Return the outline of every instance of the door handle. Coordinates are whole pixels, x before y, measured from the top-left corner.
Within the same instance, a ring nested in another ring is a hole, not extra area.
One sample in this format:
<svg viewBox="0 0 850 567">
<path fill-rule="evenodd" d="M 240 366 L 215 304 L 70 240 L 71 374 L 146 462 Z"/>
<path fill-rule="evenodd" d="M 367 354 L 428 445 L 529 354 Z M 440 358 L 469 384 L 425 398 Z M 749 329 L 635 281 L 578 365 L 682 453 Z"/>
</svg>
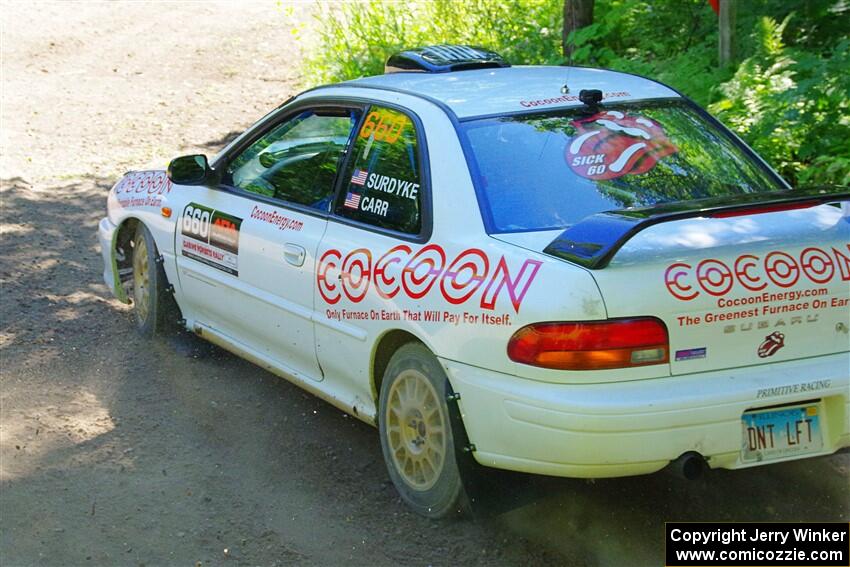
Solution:
<svg viewBox="0 0 850 567">
<path fill-rule="evenodd" d="M 302 247 L 296 244 L 286 243 L 284 247 L 284 256 L 287 262 L 295 266 L 299 267 L 303 265 L 306 257 L 306 250 Z"/>
</svg>

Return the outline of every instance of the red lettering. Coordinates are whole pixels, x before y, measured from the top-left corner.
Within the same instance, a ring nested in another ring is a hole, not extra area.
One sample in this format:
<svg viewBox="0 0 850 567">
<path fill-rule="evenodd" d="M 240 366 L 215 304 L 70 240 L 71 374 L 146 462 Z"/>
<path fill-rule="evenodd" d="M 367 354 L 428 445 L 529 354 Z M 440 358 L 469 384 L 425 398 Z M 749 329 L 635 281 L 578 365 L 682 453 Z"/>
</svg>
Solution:
<svg viewBox="0 0 850 567">
<path fill-rule="evenodd" d="M 833 254 L 841 276 L 842 281 L 846 281 L 850 280 L 850 257 L 844 254 L 840 251 L 832 247 Z M 850 244 L 847 245 L 848 251 L 850 251 Z"/>
<path fill-rule="evenodd" d="M 353 250 L 348 254 L 343 262 L 341 275 L 342 289 L 348 299 L 356 303 L 360 302 L 365 296 L 368 290 L 371 277 L 371 252 L 364 248 Z"/>
<path fill-rule="evenodd" d="M 446 254 L 441 246 L 433 244 L 424 247 L 411 256 L 412 248 L 403 244 L 390 249 L 373 264 L 371 252 L 364 248 L 353 250 L 344 257 L 338 249 L 328 249 L 319 259 L 317 266 L 317 283 L 321 297 L 329 304 L 336 304 L 343 296 L 355 303 L 361 302 L 366 296 L 371 283 L 381 299 L 392 299 L 402 289 L 410 299 L 420 299 L 429 293 L 439 277 L 441 294 L 446 301 L 455 305 L 467 302 L 481 289 L 490 272 L 490 259 L 481 249 L 467 249 L 457 255 L 446 270 Z M 493 310 L 500 294 L 505 290 L 517 312 L 542 263 L 536 260 L 526 260 L 515 276 L 511 274 L 505 258 L 501 257 L 496 269 L 483 292 L 480 302 L 481 308 Z"/>
<path fill-rule="evenodd" d="M 489 270 L 489 259 L 481 249 L 469 249 L 459 254 L 443 275 L 440 286 L 443 297 L 450 303 L 456 305 L 466 302 L 478 289 L 482 284 Z M 469 271 L 469 277 L 465 278 L 461 275 L 465 271 Z"/>
<path fill-rule="evenodd" d="M 798 281 L 800 273 L 800 269 L 794 258 L 784 252 L 774 251 L 769 254 L 765 259 L 765 269 L 770 280 L 777 285 L 781 287 L 791 287 Z"/>
<path fill-rule="evenodd" d="M 480 301 L 480 306 L 485 309 L 494 310 L 497 299 L 502 289 L 506 287 L 512 304 L 517 314 L 522 301 L 542 263 L 536 260 L 526 260 L 520 270 L 515 279 L 511 279 L 507 264 L 503 256 L 499 262 L 492 278 L 485 289 Z"/>
<path fill-rule="evenodd" d="M 144 189 L 146 192 L 150 193 L 150 188 L 153 182 L 154 176 L 150 173 L 145 173 L 143 176 L 141 186 L 140 188 Z"/>
<path fill-rule="evenodd" d="M 758 256 L 750 254 L 742 254 L 734 261 L 734 272 L 724 263 L 715 259 L 702 260 L 696 270 L 696 278 L 701 288 L 711 295 L 718 296 L 727 294 L 736 283 L 751 291 L 760 291 L 766 288 L 769 282 L 784 288 L 793 287 L 799 280 L 802 273 L 811 283 L 823 285 L 832 280 L 837 272 L 843 281 L 850 281 L 850 256 L 844 252 L 835 248 L 831 248 L 832 255 L 823 249 L 815 247 L 807 247 L 795 256 L 782 251 L 772 251 L 762 259 Z M 678 262 L 669 266 L 665 272 L 664 280 L 669 293 L 680 300 L 691 300 L 699 295 L 699 291 L 691 291 L 693 287 L 688 281 L 692 269 L 689 264 Z M 759 268 L 764 269 L 767 279 L 758 273 Z"/>
<path fill-rule="evenodd" d="M 834 277 L 835 268 L 832 259 L 828 254 L 819 248 L 809 247 L 802 251 L 800 258 L 800 265 L 804 274 L 812 281 L 821 284 L 826 283 Z"/>
<path fill-rule="evenodd" d="M 726 295 L 733 285 L 733 278 L 732 273 L 728 266 L 721 261 L 713 259 L 707 259 L 699 263 L 697 267 L 697 279 L 702 289 L 711 295 L 716 296 Z"/>
<path fill-rule="evenodd" d="M 145 185 L 149 178 L 145 173 L 139 173 L 141 174 L 136 174 L 135 179 L 135 193 L 141 193 L 146 190 Z"/>
<path fill-rule="evenodd" d="M 140 193 L 147 192 L 149 195 L 156 194 L 170 193 L 172 185 L 171 180 L 167 178 L 166 173 L 159 171 L 147 171 L 143 172 L 134 172 L 126 174 L 114 187 L 115 194 L 124 193 Z"/>
<path fill-rule="evenodd" d="M 758 257 L 750 254 L 746 254 L 739 257 L 734 264 L 734 273 L 740 283 L 749 290 L 754 291 L 760 291 L 766 287 L 767 283 L 762 280 L 761 276 L 754 276 L 750 274 L 750 270 L 757 266 Z"/>
<path fill-rule="evenodd" d="M 213 224 L 216 226 L 226 230 L 235 230 L 236 226 L 235 223 L 217 216 Z"/>
<path fill-rule="evenodd" d="M 675 263 L 668 267 L 665 273 L 665 283 L 669 292 L 678 299 L 687 301 L 696 298 L 699 294 L 698 290 L 691 293 L 687 293 L 694 287 L 686 283 L 684 284 L 679 281 L 682 277 L 687 275 L 692 268 L 689 264 L 681 263 Z"/>
<path fill-rule="evenodd" d="M 335 304 L 341 299 L 341 295 L 335 284 L 331 282 L 328 276 L 328 272 L 333 269 L 338 268 L 341 257 L 341 252 L 334 249 L 328 249 L 319 260 L 317 270 L 317 281 L 319 293 L 326 302 L 330 304 Z M 331 261 L 334 257 L 337 261 Z"/>
<path fill-rule="evenodd" d="M 161 194 L 164 182 L 163 175 L 154 175 L 150 181 L 148 188 L 148 194 L 158 193 Z"/>
<path fill-rule="evenodd" d="M 391 299 L 397 294 L 400 288 L 396 277 L 386 277 L 386 269 L 393 264 L 400 264 L 405 256 L 409 255 L 412 251 L 410 247 L 406 245 L 399 245 L 392 248 L 377 261 L 374 266 L 373 271 L 374 286 L 379 296 L 385 299 Z"/>
<path fill-rule="evenodd" d="M 420 299 L 428 293 L 440 275 L 446 262 L 445 252 L 439 245 L 431 244 L 421 249 L 417 254 L 413 256 L 405 267 L 402 274 L 402 284 L 407 295 L 414 299 Z"/>
</svg>

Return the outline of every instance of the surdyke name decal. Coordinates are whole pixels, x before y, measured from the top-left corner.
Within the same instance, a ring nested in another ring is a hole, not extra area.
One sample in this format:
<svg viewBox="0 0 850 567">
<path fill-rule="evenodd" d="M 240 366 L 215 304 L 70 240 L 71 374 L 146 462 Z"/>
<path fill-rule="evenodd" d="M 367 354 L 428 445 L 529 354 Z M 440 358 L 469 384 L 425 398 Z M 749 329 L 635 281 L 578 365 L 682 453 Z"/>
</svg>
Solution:
<svg viewBox="0 0 850 567">
<path fill-rule="evenodd" d="M 365 248 L 354 249 L 346 254 L 336 249 L 329 249 L 320 257 L 317 269 L 317 283 L 320 296 L 332 306 L 344 298 L 353 303 L 361 303 L 370 292 L 385 300 L 401 294 L 415 300 L 438 295 L 451 306 L 475 302 L 481 309 L 494 310 L 499 297 L 508 299 L 517 313 L 541 265 L 541 261 L 526 259 L 519 265 L 510 266 L 504 256 L 493 262 L 482 250 L 475 248 L 464 250 L 453 257 L 448 257 L 444 249 L 436 244 L 427 245 L 416 251 L 403 243 L 379 255 Z M 410 318 L 418 316 L 424 317 L 423 311 L 411 312 Z"/>
</svg>

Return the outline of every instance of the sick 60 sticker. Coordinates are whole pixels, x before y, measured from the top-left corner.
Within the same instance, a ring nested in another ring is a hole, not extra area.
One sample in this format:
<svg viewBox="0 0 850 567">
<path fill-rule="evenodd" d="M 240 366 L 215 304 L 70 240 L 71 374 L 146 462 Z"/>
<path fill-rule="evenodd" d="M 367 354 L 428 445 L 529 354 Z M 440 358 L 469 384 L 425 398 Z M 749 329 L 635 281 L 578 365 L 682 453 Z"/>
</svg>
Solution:
<svg viewBox="0 0 850 567">
<path fill-rule="evenodd" d="M 565 152 L 565 158 L 569 166 L 577 175 L 594 180 L 609 180 L 628 174 L 642 174 L 653 168 L 661 158 L 677 152 L 677 148 L 671 143 L 663 129 L 657 122 L 642 116 L 625 114 L 614 110 L 600 112 L 592 116 L 573 121 L 572 125 L 577 129 L 576 135 L 568 142 Z"/>
</svg>

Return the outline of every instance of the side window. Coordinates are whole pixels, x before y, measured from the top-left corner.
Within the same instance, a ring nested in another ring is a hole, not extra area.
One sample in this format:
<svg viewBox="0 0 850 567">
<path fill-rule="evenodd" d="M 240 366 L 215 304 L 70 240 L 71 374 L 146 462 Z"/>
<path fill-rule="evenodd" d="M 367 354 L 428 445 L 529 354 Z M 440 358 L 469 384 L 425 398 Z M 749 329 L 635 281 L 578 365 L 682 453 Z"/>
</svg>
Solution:
<svg viewBox="0 0 850 567">
<path fill-rule="evenodd" d="M 353 147 L 353 154 L 343 178 L 343 186 L 334 210 L 341 216 L 379 227 L 412 234 L 419 234 L 421 223 L 421 167 L 419 161 L 416 132 L 413 121 L 402 112 L 373 105 L 357 134 Z"/>
<path fill-rule="evenodd" d="M 241 189 L 262 195 L 327 211 L 332 198 L 334 181 L 338 164 L 359 116 L 359 111 L 351 109 L 319 109 L 305 111 L 272 128 L 231 161 L 226 169 L 224 181 Z"/>
</svg>

